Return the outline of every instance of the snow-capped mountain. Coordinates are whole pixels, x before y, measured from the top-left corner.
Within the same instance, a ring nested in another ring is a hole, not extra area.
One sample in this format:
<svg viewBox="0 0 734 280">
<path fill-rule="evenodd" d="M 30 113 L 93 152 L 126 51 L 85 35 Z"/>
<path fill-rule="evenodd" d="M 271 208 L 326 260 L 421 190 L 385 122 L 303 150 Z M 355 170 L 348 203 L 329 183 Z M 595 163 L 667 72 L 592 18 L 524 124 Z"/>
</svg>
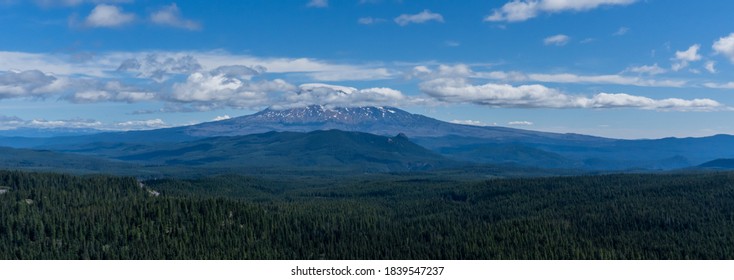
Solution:
<svg viewBox="0 0 734 280">
<path fill-rule="evenodd" d="M 353 131 L 392 136 L 402 133 L 411 138 L 422 137 L 437 137 L 456 136 L 499 140 L 504 141 L 516 139 L 556 139 L 565 141 L 572 140 L 599 140 L 596 137 L 540 132 L 500 127 L 483 127 L 457 124 L 445 122 L 418 114 L 413 114 L 394 107 L 329 107 L 314 105 L 310 106 L 286 109 L 266 109 L 254 114 L 221 121 L 205 123 L 187 127 L 185 133 L 192 136 L 202 137 L 243 135 L 273 131 L 283 131 L 306 132 L 317 130 L 324 130 L 335 129 L 347 131 Z"/>
</svg>

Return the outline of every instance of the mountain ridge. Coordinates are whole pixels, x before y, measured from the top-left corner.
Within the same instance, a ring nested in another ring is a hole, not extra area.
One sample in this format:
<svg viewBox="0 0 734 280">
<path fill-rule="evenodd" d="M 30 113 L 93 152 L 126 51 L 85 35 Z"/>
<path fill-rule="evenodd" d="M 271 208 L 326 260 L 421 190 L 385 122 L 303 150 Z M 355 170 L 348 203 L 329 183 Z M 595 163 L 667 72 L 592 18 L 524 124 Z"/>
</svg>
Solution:
<svg viewBox="0 0 734 280">
<path fill-rule="evenodd" d="M 502 127 L 484 127 L 450 123 L 418 114 L 413 114 L 394 107 L 327 107 L 314 105 L 287 109 L 266 109 L 256 113 L 219 121 L 208 122 L 187 126 L 142 131 L 112 132 L 89 135 L 46 138 L 0 138 L 0 143 L 10 147 L 83 152 L 80 147 L 113 147 L 118 144 L 127 145 L 128 152 L 133 153 L 139 148 L 149 144 L 165 149 L 169 146 L 219 137 L 243 136 L 273 132 L 295 132 L 304 133 L 333 130 L 364 133 L 385 137 L 402 134 L 415 144 L 453 160 L 481 164 L 509 164 L 541 168 L 554 168 L 593 170 L 672 170 L 694 166 L 719 158 L 734 158 L 734 136 L 725 135 L 697 138 L 672 138 L 633 140 L 614 139 L 585 135 L 542 132 Z"/>
</svg>

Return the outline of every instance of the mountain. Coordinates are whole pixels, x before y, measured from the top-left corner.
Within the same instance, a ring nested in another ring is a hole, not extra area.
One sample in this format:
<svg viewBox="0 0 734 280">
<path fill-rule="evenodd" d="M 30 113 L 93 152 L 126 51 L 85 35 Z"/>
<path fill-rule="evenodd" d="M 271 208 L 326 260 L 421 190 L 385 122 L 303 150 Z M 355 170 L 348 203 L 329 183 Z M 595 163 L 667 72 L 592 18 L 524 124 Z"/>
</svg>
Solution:
<svg viewBox="0 0 734 280">
<path fill-rule="evenodd" d="M 707 162 L 702 164 L 698 166 L 699 168 L 710 169 L 734 169 L 734 159 L 718 159 Z"/>
<path fill-rule="evenodd" d="M 554 168 L 592 170 L 668 170 L 691 167 L 719 158 L 734 158 L 734 135 L 720 135 L 698 138 L 674 138 L 631 140 L 614 139 L 584 135 L 543 132 L 492 126 L 475 126 L 450 123 L 417 114 L 412 114 L 394 107 L 376 107 L 332 108 L 321 105 L 286 109 L 266 109 L 257 113 L 225 120 L 180 127 L 144 131 L 110 132 L 89 135 L 46 138 L 0 137 L 0 145 L 19 148 L 45 149 L 83 153 L 85 148 L 92 151 L 106 147 L 110 150 L 125 148 L 128 155 L 154 148 L 174 147 L 211 140 L 216 137 L 244 136 L 272 132 L 294 132 L 307 133 L 322 130 L 354 131 L 388 138 L 402 133 L 413 143 L 452 160 L 486 164 L 508 164 L 541 168 Z M 294 151 L 305 147 L 293 146 Z"/>
<path fill-rule="evenodd" d="M 357 171 L 386 172 L 395 171 L 425 170 L 458 165 L 456 163 L 413 143 L 403 133 L 393 137 L 388 137 L 359 132 L 348 132 L 336 130 L 305 132 L 271 132 L 241 136 L 230 136 L 207 138 L 189 142 L 162 144 L 88 144 L 65 152 L 98 156 L 139 164 L 154 166 L 181 166 L 205 168 L 243 170 L 248 169 L 273 169 Z"/>
<path fill-rule="evenodd" d="M 37 150 L 19 149 L 0 147 L 0 168 L 5 169 L 13 169 L 36 170 L 81 173 L 113 173 L 121 175 L 140 175 L 150 173 L 150 171 L 136 164 L 123 162 L 118 160 L 111 160 L 92 156 L 58 152 L 46 150 Z"/>
<path fill-rule="evenodd" d="M 500 127 L 485 127 L 465 125 L 450 123 L 431 118 L 418 114 L 412 114 L 394 107 L 353 107 L 349 108 L 339 107 L 331 108 L 323 106 L 312 105 L 305 107 L 278 110 L 269 108 L 251 115 L 243 116 L 221 121 L 204 123 L 186 127 L 184 131 L 186 135 L 202 137 L 242 135 L 275 131 L 307 132 L 317 130 L 327 130 L 334 129 L 346 131 L 357 131 L 380 135 L 394 135 L 402 133 L 411 138 L 442 137 L 456 135 L 469 138 L 490 139 L 501 141 L 512 141 L 516 140 L 545 142 L 550 139 L 561 141 L 601 141 L 605 138 L 573 134 L 565 134 L 541 132 Z"/>
<path fill-rule="evenodd" d="M 734 156 L 734 136 L 722 135 L 699 138 L 670 138 L 646 140 L 623 140 L 568 133 L 552 133 L 492 126 L 475 126 L 450 123 L 417 114 L 412 114 L 394 107 L 378 107 L 332 108 L 321 106 L 309 106 L 282 110 L 268 109 L 254 114 L 216 122 L 204 123 L 183 128 L 180 133 L 193 137 L 227 136 L 274 131 L 288 131 L 305 132 L 328 129 L 363 132 L 380 135 L 392 135 L 403 133 L 414 142 L 433 151 L 454 159 L 481 163 L 504 164 L 510 163 L 545 168 L 577 168 L 595 170 L 672 169 L 683 168 L 724 156 Z"/>
</svg>

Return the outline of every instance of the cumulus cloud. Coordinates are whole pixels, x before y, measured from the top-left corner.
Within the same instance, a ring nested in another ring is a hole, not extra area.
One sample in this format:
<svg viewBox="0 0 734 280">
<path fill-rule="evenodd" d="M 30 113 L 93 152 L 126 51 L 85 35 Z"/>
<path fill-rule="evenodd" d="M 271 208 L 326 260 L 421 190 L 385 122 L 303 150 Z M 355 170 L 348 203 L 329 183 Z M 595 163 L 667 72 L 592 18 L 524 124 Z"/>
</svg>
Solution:
<svg viewBox="0 0 734 280">
<path fill-rule="evenodd" d="M 431 11 L 427 9 L 417 14 L 403 14 L 395 18 L 394 20 L 398 25 L 403 26 L 414 23 L 416 24 L 421 23 L 425 23 L 430 21 L 434 21 L 443 23 L 445 18 L 440 14 L 431 12 Z"/>
<path fill-rule="evenodd" d="M 49 74 L 44 73 L 38 70 L 28 70 L 26 71 L 14 71 L 0 72 L 0 99 L 26 97 L 42 97 L 58 91 L 64 90 L 67 86 L 67 82 L 65 79 L 61 79 Z"/>
<path fill-rule="evenodd" d="M 307 3 L 307 7 L 321 8 L 325 8 L 329 6 L 328 0 L 311 0 Z"/>
<path fill-rule="evenodd" d="M 626 72 L 631 72 L 640 74 L 655 75 L 662 74 L 667 72 L 667 69 L 660 67 L 657 63 L 653 65 L 644 65 L 640 66 L 630 67 L 626 69 Z"/>
<path fill-rule="evenodd" d="M 301 84 L 296 93 L 285 96 L 285 102 L 280 106 L 289 107 L 297 107 L 317 104 L 318 105 L 336 106 L 340 107 L 363 106 L 399 105 L 408 99 L 400 91 L 388 88 L 381 87 L 361 89 L 335 85 L 317 83 Z"/>
<path fill-rule="evenodd" d="M 684 51 L 676 51 L 675 56 L 672 60 L 674 61 L 672 68 L 673 71 L 678 71 L 687 67 L 688 67 L 689 63 L 701 60 L 701 56 L 698 52 L 700 48 L 700 45 L 696 44 L 690 47 Z"/>
<path fill-rule="evenodd" d="M 715 41 L 712 47 L 714 51 L 718 54 L 724 55 L 730 59 L 733 64 L 734 62 L 734 33 L 732 33 L 727 36 L 719 38 L 717 41 Z"/>
<path fill-rule="evenodd" d="M 661 99 L 655 99 L 623 93 L 599 93 L 591 97 L 567 94 L 555 89 L 538 84 L 514 86 L 509 84 L 501 84 L 489 83 L 481 85 L 474 85 L 462 78 L 440 78 L 421 83 L 420 88 L 424 93 L 441 101 L 452 103 L 469 103 L 494 107 L 513 108 L 633 108 L 653 110 L 703 111 L 720 109 L 724 106 L 716 101 L 709 99 L 699 99 L 687 100 L 675 98 Z"/>
<path fill-rule="evenodd" d="M 196 59 L 190 55 L 171 55 L 150 53 L 140 60 L 136 58 L 130 58 L 123 60 L 117 68 L 117 72 L 130 72 L 135 73 L 137 77 L 149 78 L 159 82 L 166 81 L 172 74 L 188 74 L 193 73 L 202 69 L 202 67 Z"/>
<path fill-rule="evenodd" d="M 493 10 L 493 12 L 484 19 L 485 21 L 498 22 L 518 22 L 527 20 L 538 16 L 544 13 L 556 13 L 568 11 L 585 11 L 594 9 L 601 6 L 628 5 L 637 1 L 635 0 L 577 0 L 573 1 L 563 0 L 514 0 L 503 5 L 501 8 Z"/>
<path fill-rule="evenodd" d="M 243 108 L 251 108 L 265 106 L 272 102 L 270 94 L 295 91 L 296 87 L 280 79 L 252 81 L 253 77 L 260 74 L 264 69 L 253 68 L 237 65 L 219 67 L 210 71 L 201 71 L 190 74 L 184 83 L 175 83 L 172 87 L 172 93 L 169 98 L 172 101 L 182 103 L 193 103 L 201 108 L 211 109 L 224 107 Z"/>
<path fill-rule="evenodd" d="M 85 21 L 86 26 L 93 27 L 115 27 L 124 25 L 130 23 L 135 19 L 135 15 L 130 13 L 126 13 L 120 8 L 116 6 L 104 4 L 99 4 L 94 8 L 88 16 Z"/>
<path fill-rule="evenodd" d="M 543 41 L 545 45 L 549 45 L 562 46 L 566 45 L 569 42 L 570 38 L 569 36 L 562 34 L 557 34 L 559 35 L 550 36 L 544 39 Z"/>
<path fill-rule="evenodd" d="M 150 21 L 156 24 L 163 25 L 191 30 L 201 30 L 201 24 L 195 21 L 186 19 L 182 16 L 180 11 L 177 5 L 174 3 L 169 6 L 162 7 L 162 8 L 152 13 L 150 16 Z"/>
</svg>

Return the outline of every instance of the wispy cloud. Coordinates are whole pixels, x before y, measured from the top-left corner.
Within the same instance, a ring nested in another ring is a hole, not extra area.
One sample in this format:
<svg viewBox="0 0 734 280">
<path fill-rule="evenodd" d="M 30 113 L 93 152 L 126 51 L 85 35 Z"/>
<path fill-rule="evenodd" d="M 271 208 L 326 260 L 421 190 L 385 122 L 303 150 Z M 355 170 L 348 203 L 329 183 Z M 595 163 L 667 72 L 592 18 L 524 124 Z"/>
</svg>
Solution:
<svg viewBox="0 0 734 280">
<path fill-rule="evenodd" d="M 716 66 L 716 62 L 714 61 L 707 61 L 704 66 L 704 70 L 705 69 L 710 73 L 715 74 L 713 73 L 717 73 Z"/>
<path fill-rule="evenodd" d="M 712 111 L 724 108 L 723 104 L 711 99 L 696 99 L 688 100 L 675 98 L 655 99 L 623 93 L 599 93 L 590 97 L 581 95 L 570 95 L 559 90 L 536 84 L 515 86 L 508 84 L 501 84 L 489 83 L 478 85 L 474 85 L 462 78 L 440 78 L 421 83 L 420 87 L 423 92 L 441 101 L 451 103 L 468 103 L 493 107 L 510 108 L 593 108 L 598 109 L 607 108 L 633 108 L 649 110 L 696 111 Z"/>
<path fill-rule="evenodd" d="M 409 24 L 414 24 L 425 23 L 430 21 L 434 21 L 442 23 L 444 22 L 444 17 L 440 14 L 431 12 L 431 11 L 427 9 L 417 14 L 403 14 L 395 18 L 394 20 L 397 24 L 401 26 L 405 26 Z"/>
<path fill-rule="evenodd" d="M 530 126 L 534 125 L 534 123 L 529 121 L 511 121 L 507 123 L 509 124 L 507 125 L 514 126 Z"/>
<path fill-rule="evenodd" d="M 585 75 L 570 73 L 527 73 L 516 71 L 502 71 L 480 72 L 473 71 L 468 65 L 462 64 L 454 65 L 441 65 L 436 69 L 432 69 L 426 66 L 416 66 L 408 77 L 412 78 L 429 79 L 450 77 L 498 80 L 512 82 L 532 82 L 555 83 L 588 84 L 598 84 L 627 85 L 645 87 L 681 87 L 686 86 L 688 82 L 684 80 L 654 79 L 616 74 L 598 75 Z"/>
<path fill-rule="evenodd" d="M 447 41 L 445 41 L 444 44 L 449 47 L 457 47 L 461 46 L 461 43 L 457 41 L 449 40 Z"/>
<path fill-rule="evenodd" d="M 161 8 L 150 15 L 150 21 L 156 24 L 168 26 L 185 29 L 192 30 L 201 30 L 201 24 L 195 21 L 183 18 L 181 14 L 180 10 L 174 2 L 173 4 Z"/>
<path fill-rule="evenodd" d="M 627 27 L 620 27 L 617 31 L 612 34 L 614 36 L 622 36 L 628 33 L 630 29 Z"/>
<path fill-rule="evenodd" d="M 4 130 L 22 128 L 38 128 L 42 129 L 65 128 L 86 129 L 109 130 L 139 130 L 163 128 L 172 126 L 160 118 L 144 120 L 128 120 L 104 123 L 98 120 L 78 118 L 50 120 L 41 118 L 31 119 L 23 119 L 13 116 L 6 116 L 0 115 L 0 130 Z"/>
<path fill-rule="evenodd" d="M 484 21 L 499 22 L 516 22 L 525 21 L 545 13 L 556 13 L 568 11 L 585 11 L 594 9 L 601 6 L 628 5 L 637 1 L 635 0 L 581 0 L 569 1 L 547 0 L 513 0 L 494 10 L 491 14 L 485 17 Z"/>
<path fill-rule="evenodd" d="M 329 4 L 328 0 L 310 0 L 307 4 L 306 6 L 308 7 L 321 8 L 325 8 L 329 6 Z"/>
<path fill-rule="evenodd" d="M 656 64 L 650 65 L 646 65 L 630 67 L 625 70 L 627 72 L 631 72 L 640 74 L 655 75 L 666 73 L 668 70 L 664 68 L 660 67 L 656 62 Z"/>
<path fill-rule="evenodd" d="M 135 0 L 33 0 L 34 3 L 41 7 L 48 8 L 60 6 L 65 6 L 69 7 L 72 6 L 76 6 L 87 3 L 100 4 L 116 4 L 131 3 Z"/>
<path fill-rule="evenodd" d="M 172 127 L 161 119 L 152 119 L 150 120 L 135 120 L 120 122 L 114 124 L 114 128 L 125 130 L 134 130 L 155 129 L 168 127 Z"/>
<path fill-rule="evenodd" d="M 364 17 L 360 18 L 359 18 L 357 22 L 360 24 L 365 25 L 369 25 L 376 24 L 380 23 L 387 22 L 387 20 L 382 18 Z"/>
<path fill-rule="evenodd" d="M 488 126 L 490 125 L 481 121 L 471 120 L 452 120 L 448 122 L 458 124 L 476 126 Z M 495 125 L 497 124 L 492 124 Z"/>
<path fill-rule="evenodd" d="M 704 83 L 704 86 L 708 88 L 719 89 L 734 89 L 734 82 L 729 82 L 727 83 Z"/>
<path fill-rule="evenodd" d="M 569 42 L 570 38 L 569 36 L 562 34 L 557 34 L 559 35 L 550 36 L 544 39 L 543 41 L 545 45 L 549 45 L 562 46 L 566 45 Z"/>
</svg>

